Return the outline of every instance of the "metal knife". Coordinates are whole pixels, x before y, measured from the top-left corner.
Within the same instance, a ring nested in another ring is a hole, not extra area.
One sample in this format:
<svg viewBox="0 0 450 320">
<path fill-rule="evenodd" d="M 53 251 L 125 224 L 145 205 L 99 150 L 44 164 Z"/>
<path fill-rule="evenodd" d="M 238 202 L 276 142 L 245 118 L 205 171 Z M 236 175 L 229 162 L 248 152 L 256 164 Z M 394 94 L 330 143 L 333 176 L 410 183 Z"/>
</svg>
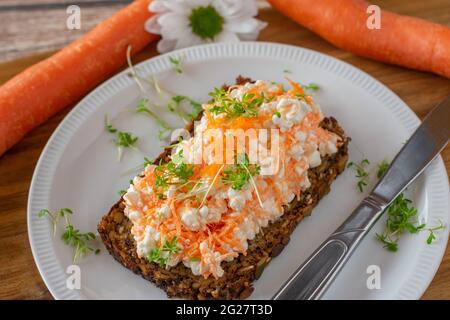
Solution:
<svg viewBox="0 0 450 320">
<path fill-rule="evenodd" d="M 450 95 L 434 108 L 426 117 L 397 155 L 384 175 L 369 195 L 359 205 L 341 226 L 326 240 L 315 251 L 295 272 L 271 299 L 277 300 L 290 300 L 319 299 L 335 278 L 363 238 L 393 200 L 419 175 L 447 144 L 450 136 Z"/>
</svg>

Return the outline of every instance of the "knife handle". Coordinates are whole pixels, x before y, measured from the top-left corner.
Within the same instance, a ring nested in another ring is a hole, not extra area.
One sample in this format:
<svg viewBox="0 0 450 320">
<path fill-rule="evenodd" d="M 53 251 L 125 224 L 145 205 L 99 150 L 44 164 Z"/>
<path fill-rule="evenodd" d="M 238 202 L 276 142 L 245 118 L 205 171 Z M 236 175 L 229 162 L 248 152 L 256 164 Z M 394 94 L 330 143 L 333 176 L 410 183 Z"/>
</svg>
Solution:
<svg viewBox="0 0 450 320">
<path fill-rule="evenodd" d="M 296 271 L 273 297 L 274 300 L 310 300 L 319 299 L 324 292 L 326 290 L 366 233 L 379 217 L 383 210 L 383 206 L 381 206 L 374 200 L 373 196 L 369 196 L 362 202 L 336 231 L 326 240 L 317 249 Z"/>
</svg>

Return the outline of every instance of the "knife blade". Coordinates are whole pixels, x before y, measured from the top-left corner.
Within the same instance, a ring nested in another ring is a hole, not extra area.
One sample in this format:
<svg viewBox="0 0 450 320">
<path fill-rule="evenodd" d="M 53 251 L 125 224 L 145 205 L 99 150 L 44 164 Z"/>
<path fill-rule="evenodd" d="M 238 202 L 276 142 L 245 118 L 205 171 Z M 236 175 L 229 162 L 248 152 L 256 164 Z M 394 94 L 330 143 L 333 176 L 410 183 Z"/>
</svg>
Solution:
<svg viewBox="0 0 450 320">
<path fill-rule="evenodd" d="M 319 299 L 330 285 L 363 238 L 395 198 L 422 172 L 447 144 L 450 136 L 450 95 L 436 106 L 426 117 L 397 155 L 384 175 L 371 192 L 357 207 L 337 230 L 316 249 L 312 255 L 306 260 L 282 286 L 272 299 L 277 300 L 290 300 Z"/>
</svg>

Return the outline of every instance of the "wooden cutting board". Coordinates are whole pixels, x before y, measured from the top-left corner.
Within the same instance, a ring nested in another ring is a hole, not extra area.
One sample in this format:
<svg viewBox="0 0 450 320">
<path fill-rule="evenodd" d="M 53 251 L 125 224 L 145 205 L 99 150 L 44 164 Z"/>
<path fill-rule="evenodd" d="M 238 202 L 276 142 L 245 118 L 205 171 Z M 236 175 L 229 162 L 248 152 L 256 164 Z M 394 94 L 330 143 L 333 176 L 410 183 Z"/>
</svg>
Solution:
<svg viewBox="0 0 450 320">
<path fill-rule="evenodd" d="M 51 295 L 45 286 L 36 268 L 32 257 L 27 235 L 26 212 L 28 190 L 35 165 L 44 146 L 53 131 L 69 110 L 70 108 L 55 116 L 43 125 L 33 131 L 0 158 L 0 299 L 51 299 Z M 271 9 L 266 9 L 260 12 L 260 19 L 267 21 L 270 25 L 261 33 L 260 40 L 290 44 L 313 49 L 330 55 L 345 61 L 365 71 L 386 85 L 403 99 L 416 113 L 422 119 L 432 107 L 450 93 L 450 80 L 434 75 L 387 65 L 358 57 L 334 47 L 317 36 Z M 382 0 L 372 2 L 380 5 L 384 8 L 404 14 L 421 17 L 433 21 L 450 25 L 450 1 L 446 0 Z M 435 278 L 424 295 L 423 299 L 450 299 L 450 249 L 448 248 Z M 25 68 L 47 57 L 50 53 L 42 53 L 0 64 L 0 85 Z M 154 43 L 136 58 L 135 62 L 157 55 Z M 58 1 L 44 0 L 3 0 L 2 5 L 8 4 L 43 2 L 53 3 Z M 95 9 L 91 14 L 91 19 L 87 23 L 91 26 L 103 18 L 105 10 L 97 15 Z M 448 146 L 442 153 L 448 172 L 450 169 L 450 147 Z M 5 36 L 0 29 L 0 58 L 2 53 L 2 42 Z M 31 48 L 24 45 L 23 50 L 35 52 L 36 48 Z M 106 6 L 110 13 L 121 5 L 117 5 L 112 11 L 110 6 Z M 0 21 L 4 21 L 1 10 L 0 5 Z M 51 26 L 42 26 L 50 30 Z M 35 41 L 28 41 L 34 46 Z"/>
</svg>

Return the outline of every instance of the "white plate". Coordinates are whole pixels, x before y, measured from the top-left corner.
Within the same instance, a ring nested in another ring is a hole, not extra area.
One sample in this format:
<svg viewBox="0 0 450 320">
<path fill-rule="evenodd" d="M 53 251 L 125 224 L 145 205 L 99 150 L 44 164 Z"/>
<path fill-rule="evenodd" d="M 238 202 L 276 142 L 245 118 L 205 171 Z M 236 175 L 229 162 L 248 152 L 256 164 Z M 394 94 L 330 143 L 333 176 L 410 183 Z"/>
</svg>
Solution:
<svg viewBox="0 0 450 320">
<path fill-rule="evenodd" d="M 117 299 L 165 299 L 163 291 L 121 266 L 103 249 L 99 256 L 89 255 L 80 262 L 82 287 L 79 291 L 66 288 L 66 269 L 72 262 L 72 250 L 63 244 L 59 237 L 53 238 L 49 221 L 37 218 L 36 214 L 42 207 L 52 210 L 67 207 L 74 209 L 73 223 L 82 230 L 95 230 L 99 220 L 118 199 L 117 190 L 124 188 L 130 177 L 120 174 L 142 162 L 142 155 L 135 152 L 125 152 L 122 162 L 116 162 L 116 151 L 104 129 L 104 114 L 108 113 L 116 126 L 123 130 L 131 131 L 140 137 L 140 149 L 152 158 L 160 153 L 162 144 L 156 137 L 157 127 L 151 119 L 122 111 L 134 107 L 140 93 L 132 79 L 122 72 L 97 88 L 79 103 L 61 123 L 50 139 L 41 156 L 34 174 L 29 195 L 28 214 L 28 231 L 34 258 L 44 281 L 54 297 L 58 299 Z M 182 50 L 171 54 L 183 57 L 183 75 L 174 72 L 167 55 L 162 55 L 139 64 L 136 68 L 143 74 L 156 76 L 164 87 L 174 92 L 205 101 L 210 90 L 225 83 L 233 83 L 236 76 L 240 74 L 256 79 L 283 81 L 285 68 L 291 70 L 289 77 L 303 83 L 316 82 L 321 88 L 316 97 L 326 115 L 336 117 L 351 138 L 350 159 L 358 161 L 364 158 L 370 159 L 373 174 L 376 164 L 383 159 L 391 160 L 419 123 L 418 117 L 393 92 L 367 74 L 348 64 L 320 53 L 301 48 L 279 44 L 246 42 L 242 43 L 205 45 Z M 425 244 L 426 234 L 402 236 L 398 253 L 387 252 L 374 238 L 375 232 L 381 230 L 384 221 L 380 221 L 363 241 L 324 297 L 328 299 L 418 299 L 432 280 L 442 258 L 448 237 L 448 228 L 438 233 L 438 239 L 431 245 Z M 269 264 L 260 279 L 255 282 L 254 299 L 269 299 L 293 271 L 343 221 L 364 196 L 355 189 L 354 171 L 346 170 L 332 186 L 332 190 L 313 211 L 313 215 L 305 220 L 298 226 L 285 250 Z M 420 217 L 431 224 L 437 224 L 439 220 L 449 225 L 449 196 L 447 176 L 442 158 L 438 157 L 410 189 L 410 195 L 419 209 Z M 365 284 L 369 275 L 365 272 L 371 264 L 381 268 L 381 289 L 369 290 Z"/>
</svg>

